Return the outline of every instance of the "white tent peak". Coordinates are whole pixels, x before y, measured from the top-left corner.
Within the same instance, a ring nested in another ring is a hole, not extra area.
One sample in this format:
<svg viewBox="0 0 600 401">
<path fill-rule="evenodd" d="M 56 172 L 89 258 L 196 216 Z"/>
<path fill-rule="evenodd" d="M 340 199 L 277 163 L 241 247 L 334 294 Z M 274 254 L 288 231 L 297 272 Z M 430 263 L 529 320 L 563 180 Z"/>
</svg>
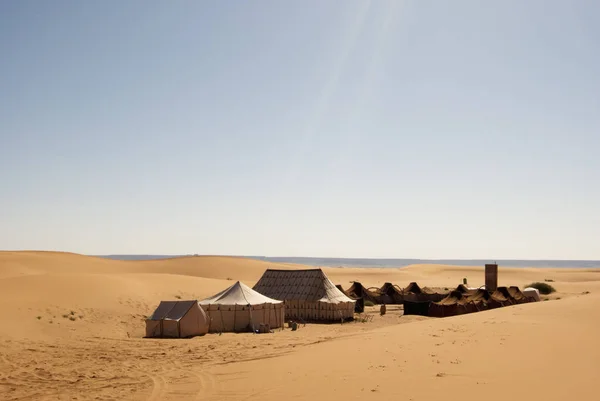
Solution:
<svg viewBox="0 0 600 401">
<path fill-rule="evenodd" d="M 202 305 L 218 304 L 223 305 L 258 305 L 267 303 L 274 304 L 280 304 L 282 301 L 272 299 L 261 294 L 239 281 L 236 282 L 236 283 L 224 290 L 214 295 L 199 302 Z"/>
</svg>

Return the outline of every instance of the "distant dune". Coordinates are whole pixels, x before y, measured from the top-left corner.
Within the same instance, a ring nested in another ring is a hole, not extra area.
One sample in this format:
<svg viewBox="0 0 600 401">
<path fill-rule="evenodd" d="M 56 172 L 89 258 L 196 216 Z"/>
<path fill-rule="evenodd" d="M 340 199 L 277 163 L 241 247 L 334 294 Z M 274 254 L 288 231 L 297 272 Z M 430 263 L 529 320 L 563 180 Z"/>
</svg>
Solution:
<svg viewBox="0 0 600 401">
<path fill-rule="evenodd" d="M 558 291 L 546 301 L 445 319 L 417 318 L 390 313 L 382 317 L 373 310 L 373 322 L 306 326 L 295 332 L 287 330 L 265 335 L 239 334 L 210 335 L 186 340 L 143 340 L 144 319 L 162 299 L 201 299 L 222 290 L 238 279 L 252 286 L 267 268 L 291 269 L 303 266 L 234 257 L 194 256 L 157 260 L 123 261 L 65 252 L 0 252 L 0 305 L 4 319 L 0 329 L 0 399 L 73 399 L 182 400 L 204 399 L 219 400 L 251 398 L 274 399 L 372 399 L 387 398 L 423 400 L 459 397 L 464 400 L 487 399 L 502 400 L 509 396 L 550 400 L 579 399 L 594 393 L 598 374 L 600 324 L 595 317 L 600 306 L 600 269 L 500 268 L 500 284 L 524 286 L 528 282 L 550 280 Z M 402 268 L 324 268 L 333 282 L 348 288 L 353 280 L 380 287 L 386 280 L 404 286 L 413 280 L 425 286 L 454 287 L 466 277 L 472 286 L 483 285 L 483 268 L 434 265 L 414 265 Z"/>
</svg>

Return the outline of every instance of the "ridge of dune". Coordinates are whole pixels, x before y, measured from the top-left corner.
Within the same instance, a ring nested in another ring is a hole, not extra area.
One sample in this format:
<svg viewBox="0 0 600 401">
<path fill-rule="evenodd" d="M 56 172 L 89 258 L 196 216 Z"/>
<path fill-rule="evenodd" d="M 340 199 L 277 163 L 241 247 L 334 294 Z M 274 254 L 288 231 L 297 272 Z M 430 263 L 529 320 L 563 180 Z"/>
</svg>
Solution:
<svg viewBox="0 0 600 401">
<path fill-rule="evenodd" d="M 82 273 L 155 273 L 176 274 L 210 278 L 226 279 L 234 277 L 245 280 L 257 280 L 265 269 L 271 267 L 286 269 L 293 268 L 286 264 L 272 263 L 239 257 L 223 256 L 185 256 L 166 259 L 126 261 L 64 252 L 44 251 L 0 251 L 0 278 L 20 275 Z"/>
</svg>

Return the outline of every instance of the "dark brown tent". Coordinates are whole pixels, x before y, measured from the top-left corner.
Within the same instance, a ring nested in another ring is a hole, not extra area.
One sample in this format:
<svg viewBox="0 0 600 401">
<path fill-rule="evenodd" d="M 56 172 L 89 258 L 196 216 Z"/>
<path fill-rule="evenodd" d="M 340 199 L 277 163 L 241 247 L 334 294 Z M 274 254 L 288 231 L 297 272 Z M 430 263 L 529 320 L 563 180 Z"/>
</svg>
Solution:
<svg viewBox="0 0 600 401">
<path fill-rule="evenodd" d="M 411 282 L 404 290 L 404 293 L 411 293 L 418 294 L 422 293 L 422 290 L 420 286 L 415 282 Z"/>
<path fill-rule="evenodd" d="M 438 293 L 426 287 L 421 287 L 415 282 L 411 282 L 403 291 L 403 299 L 414 302 L 424 302 L 428 301 L 433 302 L 437 302 L 441 300 L 447 296 L 448 294 Z"/>
<path fill-rule="evenodd" d="M 510 294 L 507 287 L 498 287 L 495 292 L 491 295 L 498 300 L 503 303 L 503 306 L 513 305 L 517 303 L 516 301 Z"/>
<path fill-rule="evenodd" d="M 487 290 L 479 288 L 474 294 L 468 296 L 468 301 L 474 303 L 478 310 L 479 311 L 496 308 L 503 306 L 501 302 L 497 300 Z"/>
<path fill-rule="evenodd" d="M 402 304 L 404 299 L 403 290 L 397 286 L 387 281 L 379 290 L 380 295 L 379 296 L 378 303 L 389 304 Z"/>
<path fill-rule="evenodd" d="M 355 281 L 349 289 L 345 291 L 346 295 L 352 298 L 357 299 L 361 298 L 365 301 L 368 301 L 374 304 L 377 304 L 377 298 L 379 294 L 373 292 L 366 288 L 359 282 Z"/>
<path fill-rule="evenodd" d="M 468 300 L 467 296 L 459 291 L 453 291 L 443 299 L 438 302 L 431 302 L 429 308 L 428 315 L 432 317 L 444 317 L 453 316 L 475 312 L 478 310 L 474 304 Z"/>
<path fill-rule="evenodd" d="M 471 289 L 462 284 L 459 284 L 455 290 L 464 294 L 473 294 L 478 290 L 476 289 Z"/>
<path fill-rule="evenodd" d="M 429 316 L 429 309 L 431 302 L 427 301 L 421 301 L 423 302 L 415 301 L 403 300 L 404 315 L 412 315 Z"/>
<path fill-rule="evenodd" d="M 530 302 L 534 301 L 534 299 L 523 294 L 517 286 L 510 286 L 508 289 L 509 293 L 512 297 L 518 304 Z"/>
<path fill-rule="evenodd" d="M 355 310 L 354 308 L 355 313 L 360 313 L 364 312 L 364 299 L 362 298 L 355 298 L 345 290 L 344 290 L 342 286 L 338 284 L 338 285 L 335 286 L 342 292 L 349 297 L 356 300 L 355 305 Z"/>
</svg>

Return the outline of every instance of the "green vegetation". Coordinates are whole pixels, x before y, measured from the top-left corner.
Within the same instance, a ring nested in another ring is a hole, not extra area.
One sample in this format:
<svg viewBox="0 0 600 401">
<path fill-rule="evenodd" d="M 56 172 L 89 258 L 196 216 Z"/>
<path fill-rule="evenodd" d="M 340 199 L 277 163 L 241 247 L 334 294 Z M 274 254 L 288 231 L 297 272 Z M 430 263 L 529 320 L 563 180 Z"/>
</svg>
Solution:
<svg viewBox="0 0 600 401">
<path fill-rule="evenodd" d="M 539 282 L 535 282 L 525 286 L 535 288 L 542 294 L 547 295 L 552 293 L 556 291 L 556 290 L 552 285 L 545 283 Z"/>
<path fill-rule="evenodd" d="M 367 300 L 366 301 L 365 299 L 364 304 L 365 307 L 370 306 L 375 306 L 375 303 L 371 301 Z"/>
</svg>

